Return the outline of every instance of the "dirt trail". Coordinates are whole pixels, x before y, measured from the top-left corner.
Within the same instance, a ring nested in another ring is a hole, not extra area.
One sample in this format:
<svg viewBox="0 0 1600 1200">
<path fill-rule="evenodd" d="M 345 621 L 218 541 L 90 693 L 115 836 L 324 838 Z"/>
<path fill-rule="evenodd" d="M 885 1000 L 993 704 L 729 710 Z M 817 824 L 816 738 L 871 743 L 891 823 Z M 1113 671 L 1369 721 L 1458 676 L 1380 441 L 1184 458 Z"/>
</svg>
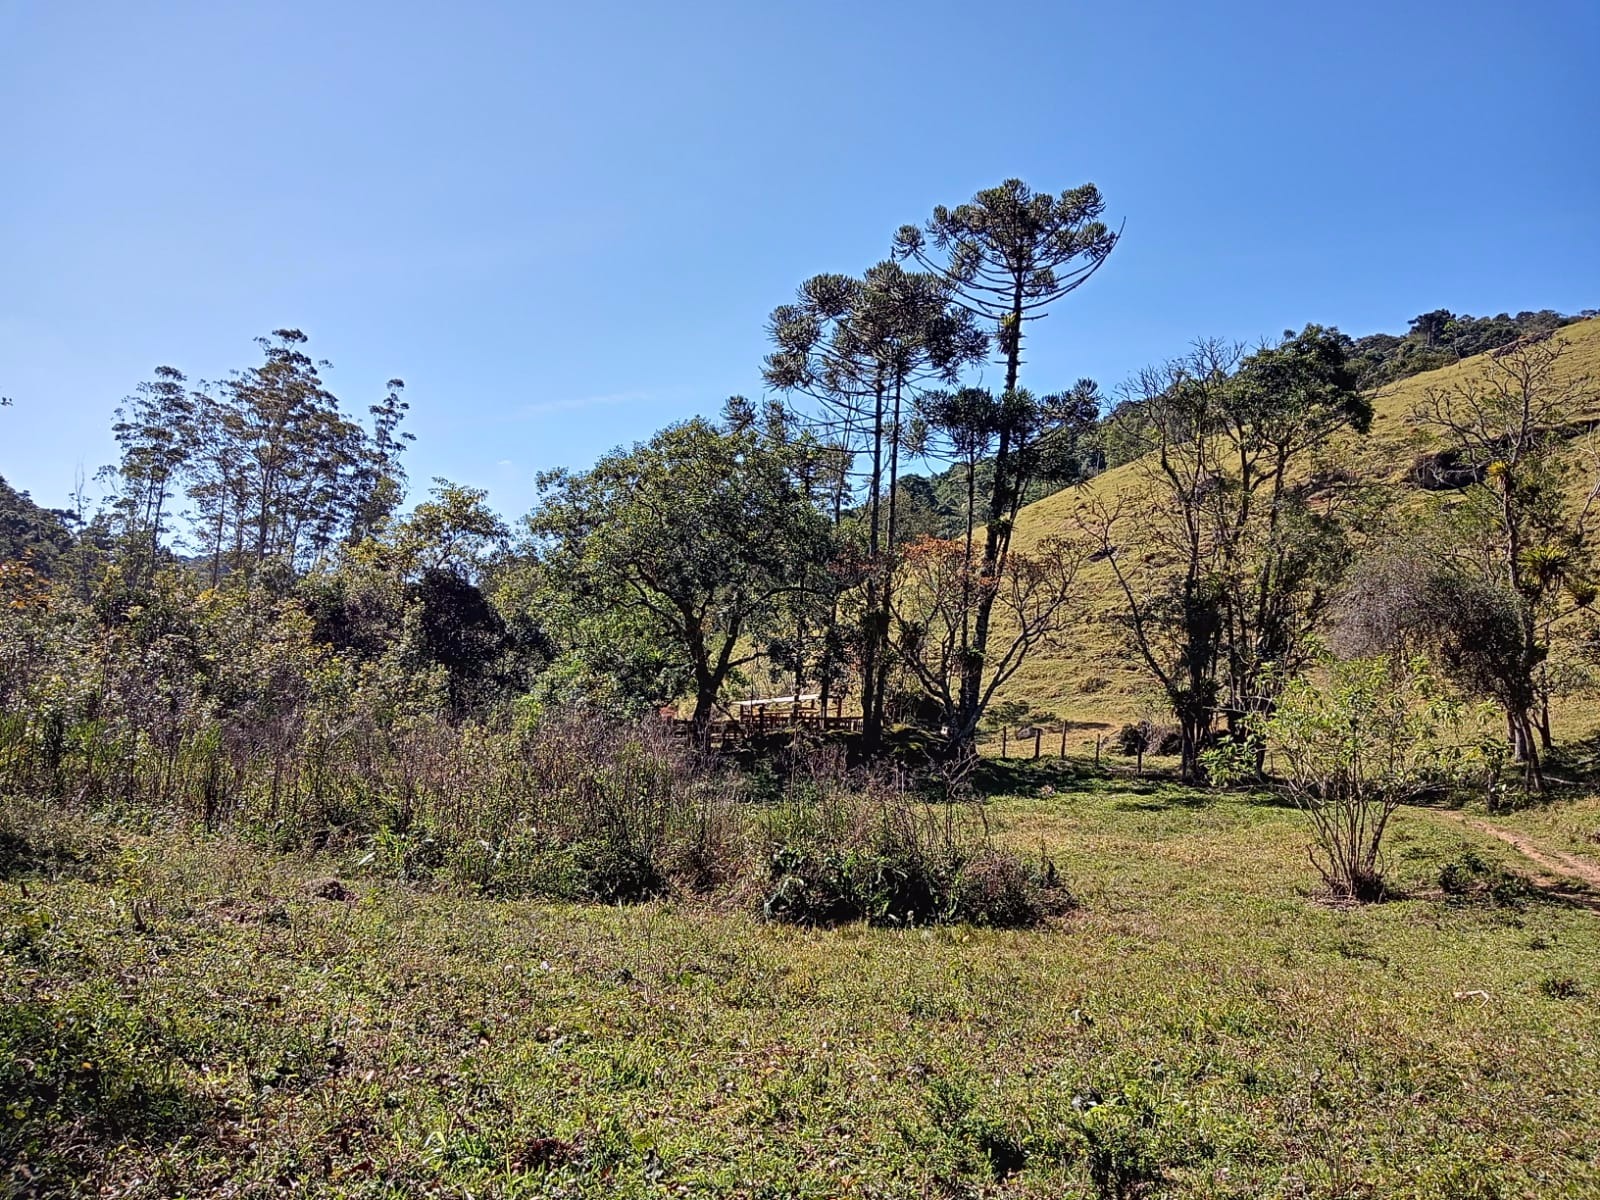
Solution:
<svg viewBox="0 0 1600 1200">
<path fill-rule="evenodd" d="M 1579 882 L 1600 891 L 1600 863 L 1542 846 L 1525 835 L 1450 810 L 1432 810 L 1441 816 L 1498 839 L 1541 868 L 1550 876 Z"/>
</svg>

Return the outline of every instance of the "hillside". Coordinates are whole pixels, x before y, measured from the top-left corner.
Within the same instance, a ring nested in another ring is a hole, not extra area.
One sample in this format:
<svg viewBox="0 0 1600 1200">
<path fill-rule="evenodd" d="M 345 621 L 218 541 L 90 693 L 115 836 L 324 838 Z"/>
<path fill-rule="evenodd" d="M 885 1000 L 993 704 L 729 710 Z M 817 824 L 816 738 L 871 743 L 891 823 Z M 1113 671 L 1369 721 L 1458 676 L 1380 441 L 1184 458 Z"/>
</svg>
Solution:
<svg viewBox="0 0 1600 1200">
<path fill-rule="evenodd" d="M 1082 575 L 1088 618 L 1062 647 L 1040 649 L 1010 682 L 1003 696 L 1071 720 L 1116 725 L 1160 712 L 1161 706 L 1150 680 L 1114 621 L 1120 610 L 1110 573 L 1103 564 L 1089 564 Z M 1431 388 L 1449 386 L 1479 370 L 1482 355 L 1442 368 L 1415 375 L 1374 392 L 1374 418 L 1370 433 L 1346 448 L 1361 478 L 1396 486 L 1402 496 L 1417 504 L 1438 503 L 1447 493 L 1425 493 L 1411 485 L 1407 474 L 1418 454 L 1427 448 L 1427 437 L 1410 417 L 1418 401 Z M 1024 550 L 1044 537 L 1069 532 L 1073 512 L 1093 493 L 1114 497 L 1138 485 L 1138 468 L 1129 463 L 1102 474 L 1084 487 L 1065 489 L 1025 507 L 1019 518 L 1015 545 Z M 1568 326 L 1556 335 L 1570 346 L 1560 364 L 1567 377 L 1587 377 L 1595 384 L 1593 407 L 1600 416 L 1600 318 L 1591 318 Z M 1566 714 L 1568 732 L 1586 732 L 1597 722 L 1586 711 Z M 1075 740 L 1093 744 L 1093 731 Z"/>
<path fill-rule="evenodd" d="M 34 502 L 27 492 L 14 489 L 4 478 L 0 476 L 0 561 L 25 561 L 44 575 L 51 575 L 57 561 L 72 545 L 72 536 L 64 522 L 65 514 L 57 510 L 45 509 Z"/>
</svg>

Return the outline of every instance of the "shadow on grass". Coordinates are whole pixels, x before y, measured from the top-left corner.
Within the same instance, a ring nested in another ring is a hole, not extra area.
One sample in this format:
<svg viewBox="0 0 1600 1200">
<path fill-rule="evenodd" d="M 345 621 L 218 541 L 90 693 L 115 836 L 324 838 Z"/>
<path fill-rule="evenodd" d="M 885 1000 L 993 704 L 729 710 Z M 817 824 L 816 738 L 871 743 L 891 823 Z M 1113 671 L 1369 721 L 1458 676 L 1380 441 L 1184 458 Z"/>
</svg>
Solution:
<svg viewBox="0 0 1600 1200">
<path fill-rule="evenodd" d="M 1267 787 L 1215 789 L 1185 784 L 1171 771 L 1149 768 L 1137 774 L 1129 764 L 1095 765 L 1091 759 L 1055 759 L 1031 760 L 984 760 L 973 777 L 974 789 L 983 797 L 1036 794 L 1046 786 L 1065 794 L 1113 796 L 1118 798 L 1111 806 L 1115 811 L 1156 812 L 1178 809 L 1204 809 L 1225 801 L 1253 806 L 1292 809 L 1295 803 L 1281 792 Z"/>
<path fill-rule="evenodd" d="M 1062 790 L 1081 790 L 1105 777 L 1105 772 L 1095 767 L 1090 760 L 1070 758 L 1043 758 L 1036 760 L 986 758 L 980 761 L 972 776 L 972 786 L 979 795 L 986 797 L 1018 794 L 1049 786 Z"/>
<path fill-rule="evenodd" d="M 172 1080 L 158 1032 L 132 1012 L 112 1003 L 81 1005 L 26 1000 L 0 1009 L 0 1093 L 6 1097 L 9 1118 L 0 1125 L 0 1159 L 26 1167 L 37 1182 L 80 1174 L 100 1154 L 116 1146 L 147 1142 L 168 1142 L 206 1123 L 213 1114 L 212 1102 Z"/>
<path fill-rule="evenodd" d="M 1545 753 L 1544 764 L 1547 781 L 1553 785 L 1556 794 L 1569 789 L 1588 791 L 1600 790 L 1600 731 L 1579 741 L 1561 743 Z"/>
</svg>

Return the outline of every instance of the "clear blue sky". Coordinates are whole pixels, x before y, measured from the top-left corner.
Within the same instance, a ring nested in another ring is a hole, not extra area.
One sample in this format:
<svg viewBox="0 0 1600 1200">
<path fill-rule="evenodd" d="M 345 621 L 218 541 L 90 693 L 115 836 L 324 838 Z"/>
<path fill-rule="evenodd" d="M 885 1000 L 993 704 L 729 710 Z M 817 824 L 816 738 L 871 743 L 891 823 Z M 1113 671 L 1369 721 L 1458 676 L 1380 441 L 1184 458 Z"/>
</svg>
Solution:
<svg viewBox="0 0 1600 1200">
<path fill-rule="evenodd" d="M 1356 333 L 1404 329 L 1407 317 L 1440 306 L 1471 312 L 1600 306 L 1600 3 L 1411 3 L 752 3 L 107 3 L 0 0 L 0 392 L 17 401 L 0 415 L 0 473 L 44 502 L 63 503 L 76 473 L 112 460 L 109 411 L 159 363 L 207 378 L 255 361 L 251 338 L 285 324 L 306 330 L 345 402 L 363 407 L 399 374 L 414 408 L 413 482 L 438 474 L 485 486 L 508 514 L 527 509 L 537 469 L 577 464 L 739 392 L 758 395 L 765 317 L 809 273 L 860 270 L 885 255 L 894 228 L 1012 175 L 1046 190 L 1095 181 L 1126 238 L 1099 275 L 1036 328 L 1025 381 L 1044 391 L 1087 374 L 1110 386 L 1203 333 L 1253 340 L 1314 319 Z"/>
</svg>

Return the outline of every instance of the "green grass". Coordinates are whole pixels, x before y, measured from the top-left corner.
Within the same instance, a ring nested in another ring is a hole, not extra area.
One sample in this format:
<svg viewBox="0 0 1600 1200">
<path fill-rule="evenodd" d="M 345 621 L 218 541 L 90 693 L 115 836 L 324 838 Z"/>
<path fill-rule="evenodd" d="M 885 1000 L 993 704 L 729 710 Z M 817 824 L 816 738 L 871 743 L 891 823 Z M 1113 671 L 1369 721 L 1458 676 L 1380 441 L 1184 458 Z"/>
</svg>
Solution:
<svg viewBox="0 0 1600 1200">
<path fill-rule="evenodd" d="M 1257 796 L 1210 797 L 1160 780 L 1107 779 L 1050 763 L 997 766 L 1009 791 L 986 808 L 997 841 L 1054 857 L 1081 907 L 1040 931 L 793 929 L 709 905 L 569 906 L 421 891 L 356 875 L 353 861 L 273 856 L 233 840 L 166 831 L 137 836 L 74 820 L 46 829 L 51 870 L 1 882 L 0 1158 L 18 1161 L 15 1191 L 173 1195 L 908 1196 L 1532 1197 L 1600 1195 L 1600 916 L 1542 899 L 1511 906 L 1449 898 L 1436 888 L 1440 868 L 1471 846 L 1495 862 L 1516 863 L 1508 848 L 1425 811 L 1402 811 L 1394 825 L 1389 864 L 1403 900 L 1338 910 L 1316 900 L 1299 814 Z M 335 872 L 353 887 L 353 902 L 319 899 L 307 884 Z"/>
</svg>

